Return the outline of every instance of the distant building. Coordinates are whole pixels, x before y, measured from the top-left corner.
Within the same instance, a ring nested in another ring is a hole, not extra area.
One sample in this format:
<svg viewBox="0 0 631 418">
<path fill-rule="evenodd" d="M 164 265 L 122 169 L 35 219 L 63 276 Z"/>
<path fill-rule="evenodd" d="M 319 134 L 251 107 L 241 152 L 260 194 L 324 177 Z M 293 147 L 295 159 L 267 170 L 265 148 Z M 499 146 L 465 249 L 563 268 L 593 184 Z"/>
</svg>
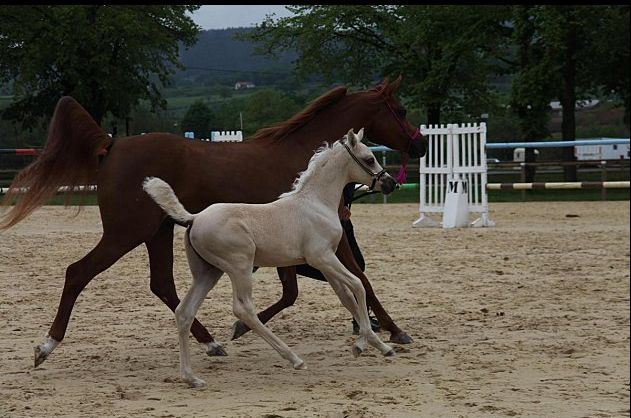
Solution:
<svg viewBox="0 0 631 418">
<path fill-rule="evenodd" d="M 237 81 L 235 84 L 235 90 L 256 88 L 256 86 L 253 82 L 249 81 Z"/>
<path fill-rule="evenodd" d="M 600 100 L 596 99 L 592 99 L 588 100 L 580 100 L 576 102 L 576 109 L 589 109 L 594 107 L 600 103 Z M 562 110 L 562 106 L 560 101 L 551 101 L 549 104 L 551 109 L 558 112 Z"/>
</svg>

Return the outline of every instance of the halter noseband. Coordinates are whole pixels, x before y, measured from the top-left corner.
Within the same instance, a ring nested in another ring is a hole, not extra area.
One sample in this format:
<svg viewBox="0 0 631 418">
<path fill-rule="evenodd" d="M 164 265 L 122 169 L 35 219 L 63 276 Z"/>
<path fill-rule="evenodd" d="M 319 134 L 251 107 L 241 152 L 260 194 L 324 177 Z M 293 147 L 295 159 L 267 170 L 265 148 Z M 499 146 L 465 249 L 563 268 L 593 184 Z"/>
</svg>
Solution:
<svg viewBox="0 0 631 418">
<path fill-rule="evenodd" d="M 379 172 L 375 173 L 360 160 L 356 157 L 349 147 L 345 142 L 341 142 L 352 158 L 367 174 L 371 176 L 372 181 L 368 191 L 372 191 L 377 181 L 379 181 L 387 172 L 385 168 Z"/>
</svg>

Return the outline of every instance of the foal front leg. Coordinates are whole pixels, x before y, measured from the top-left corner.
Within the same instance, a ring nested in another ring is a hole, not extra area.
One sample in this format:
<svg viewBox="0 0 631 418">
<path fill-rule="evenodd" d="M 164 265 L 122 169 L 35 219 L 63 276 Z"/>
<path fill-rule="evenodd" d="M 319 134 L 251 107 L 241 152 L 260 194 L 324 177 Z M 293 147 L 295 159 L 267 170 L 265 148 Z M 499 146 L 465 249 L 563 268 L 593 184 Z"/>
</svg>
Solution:
<svg viewBox="0 0 631 418">
<path fill-rule="evenodd" d="M 351 312 L 358 322 L 360 329 L 360 335 L 353 345 L 352 351 L 354 356 L 360 355 L 364 348 L 366 342 L 378 349 L 386 356 L 394 355 L 394 350 L 388 345 L 382 342 L 370 325 L 366 301 L 366 293 L 360 280 L 347 270 L 344 266 L 333 253 L 329 254 L 324 254 L 314 261 L 308 260 L 308 263 L 321 270 L 345 307 Z"/>
<path fill-rule="evenodd" d="M 288 346 L 260 321 L 256 314 L 255 306 L 252 300 L 252 288 L 251 267 L 227 272 L 231 279 L 233 290 L 233 312 L 239 319 L 271 345 L 281 356 L 291 362 L 295 369 L 306 369 L 304 361 L 291 350 Z"/>
<path fill-rule="evenodd" d="M 280 300 L 257 315 L 260 321 L 264 324 L 268 322 L 271 318 L 286 308 L 293 305 L 298 295 L 298 291 L 296 273 L 296 266 L 292 266 L 288 267 L 281 267 L 277 268 L 277 271 L 282 284 L 282 295 Z M 237 320 L 233 326 L 232 335 L 231 339 L 233 340 L 238 338 L 249 331 L 250 329 L 243 321 Z"/>
<path fill-rule="evenodd" d="M 413 341 L 411 337 L 397 326 L 383 307 L 377 298 L 368 279 L 357 263 L 354 257 L 345 232 L 344 232 L 336 253 L 337 258 L 350 272 L 360 280 L 365 290 L 367 304 L 371 307 L 377 318 L 381 327 L 391 333 L 389 341 L 401 344 L 409 344 Z"/>
</svg>

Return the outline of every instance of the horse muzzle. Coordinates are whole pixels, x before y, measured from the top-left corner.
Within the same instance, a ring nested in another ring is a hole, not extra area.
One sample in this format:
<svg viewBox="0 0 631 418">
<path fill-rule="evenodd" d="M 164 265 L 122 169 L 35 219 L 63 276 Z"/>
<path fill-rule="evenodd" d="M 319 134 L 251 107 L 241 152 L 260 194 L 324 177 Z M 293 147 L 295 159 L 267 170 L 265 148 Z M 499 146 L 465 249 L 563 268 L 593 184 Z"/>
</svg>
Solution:
<svg viewBox="0 0 631 418">
<path fill-rule="evenodd" d="M 408 153 L 412 158 L 421 158 L 425 156 L 427 151 L 427 139 L 423 136 L 419 134 L 419 137 L 411 141 Z"/>
</svg>

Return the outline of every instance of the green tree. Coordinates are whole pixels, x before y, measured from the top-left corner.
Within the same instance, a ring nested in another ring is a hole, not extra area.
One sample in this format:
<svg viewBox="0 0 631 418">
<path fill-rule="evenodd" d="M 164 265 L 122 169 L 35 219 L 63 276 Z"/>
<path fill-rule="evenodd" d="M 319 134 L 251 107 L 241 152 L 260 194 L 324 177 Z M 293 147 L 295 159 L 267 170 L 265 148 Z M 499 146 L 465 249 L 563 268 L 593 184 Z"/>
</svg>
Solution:
<svg viewBox="0 0 631 418">
<path fill-rule="evenodd" d="M 631 67 L 630 60 L 631 44 L 630 21 L 630 5 L 616 5 L 599 7 L 599 24 L 595 30 L 593 44 L 591 50 L 591 56 L 588 62 L 591 66 L 591 75 L 599 86 L 603 88 L 605 93 L 619 99 L 625 107 L 624 121 L 628 128 L 630 123 Z"/>
<path fill-rule="evenodd" d="M 554 77 L 549 77 L 553 67 L 552 60 L 542 39 L 538 34 L 537 22 L 532 17 L 534 6 L 515 6 L 513 12 L 514 33 L 513 37 L 517 52 L 516 65 L 517 70 L 513 77 L 510 102 L 512 109 L 519 119 L 520 137 L 523 141 L 529 142 L 546 138 L 549 134 L 546 126 L 549 120 L 549 102 L 554 96 Z M 531 163 L 535 161 L 534 148 L 525 148 L 525 163 Z M 533 182 L 535 171 L 534 166 L 528 166 L 526 170 L 526 182 Z"/>
<path fill-rule="evenodd" d="M 291 96 L 281 91 L 270 89 L 261 89 L 250 95 L 245 97 L 236 97 L 226 101 L 221 105 L 217 111 L 217 122 L 213 124 L 213 129 L 220 130 L 237 130 L 241 128 L 241 118 L 243 123 L 243 131 L 244 137 L 250 136 L 260 129 L 275 123 L 288 119 L 303 108 L 306 102 L 300 98 Z"/>
<path fill-rule="evenodd" d="M 501 6 L 390 5 L 382 6 L 308 6 L 287 7 L 295 16 L 276 19 L 269 17 L 253 31 L 239 35 L 240 39 L 251 40 L 258 42 L 256 51 L 263 54 L 275 55 L 286 50 L 295 50 L 298 56 L 296 70 L 303 76 L 314 74 L 324 77 L 327 82 L 335 80 L 364 85 L 379 77 L 403 74 L 402 95 L 413 96 L 415 103 L 422 103 L 427 113 L 427 123 L 440 123 L 441 111 L 459 108 L 478 113 L 492 98 L 488 74 L 499 70 L 490 58 L 501 57 L 510 29 L 504 24 L 510 16 L 510 8 Z"/>
<path fill-rule="evenodd" d="M 209 106 L 202 100 L 197 100 L 190 105 L 180 124 L 182 132 L 193 131 L 197 138 L 206 138 L 210 136 L 210 131 L 215 118 Z"/>
<path fill-rule="evenodd" d="M 301 110 L 302 106 L 294 99 L 286 94 L 273 89 L 264 89 L 256 92 L 246 100 L 243 112 L 244 133 L 249 136 L 262 128 L 281 121 L 288 119 L 296 113 Z"/>
<path fill-rule="evenodd" d="M 182 67 L 178 62 L 180 42 L 189 47 L 195 41 L 199 28 L 187 14 L 195 10 L 200 6 L 122 6 L 100 5 L 63 6 L 55 5 L 35 5 L 31 6 L 0 6 L 0 78 L 0 82 L 14 81 L 13 89 L 14 101 L 3 113 L 3 117 L 21 122 L 25 127 L 32 126 L 40 118 L 50 116 L 58 99 L 64 95 L 73 96 L 87 109 L 99 124 L 108 112 L 118 118 L 127 117 L 140 100 L 148 100 L 153 108 L 166 106 L 160 92 L 161 85 L 167 84 L 175 69 Z"/>
<path fill-rule="evenodd" d="M 626 99 L 628 113 L 629 79 L 629 21 L 618 19 L 618 15 L 628 15 L 629 6 L 514 6 L 515 39 L 518 50 L 518 64 L 512 92 L 513 106 L 521 121 L 523 140 L 541 139 L 547 136 L 546 126 L 549 100 L 557 98 L 562 105 L 562 139 L 569 141 L 576 140 L 576 101 L 594 95 L 599 87 L 608 87 Z M 577 166 L 569 165 L 564 168 L 566 181 L 577 181 Z M 563 147 L 563 160 L 570 162 L 575 160 L 574 147 Z M 610 36 L 620 41 L 614 44 L 608 38 L 605 42 L 604 36 Z M 612 25 L 616 31 L 611 31 Z"/>
</svg>

